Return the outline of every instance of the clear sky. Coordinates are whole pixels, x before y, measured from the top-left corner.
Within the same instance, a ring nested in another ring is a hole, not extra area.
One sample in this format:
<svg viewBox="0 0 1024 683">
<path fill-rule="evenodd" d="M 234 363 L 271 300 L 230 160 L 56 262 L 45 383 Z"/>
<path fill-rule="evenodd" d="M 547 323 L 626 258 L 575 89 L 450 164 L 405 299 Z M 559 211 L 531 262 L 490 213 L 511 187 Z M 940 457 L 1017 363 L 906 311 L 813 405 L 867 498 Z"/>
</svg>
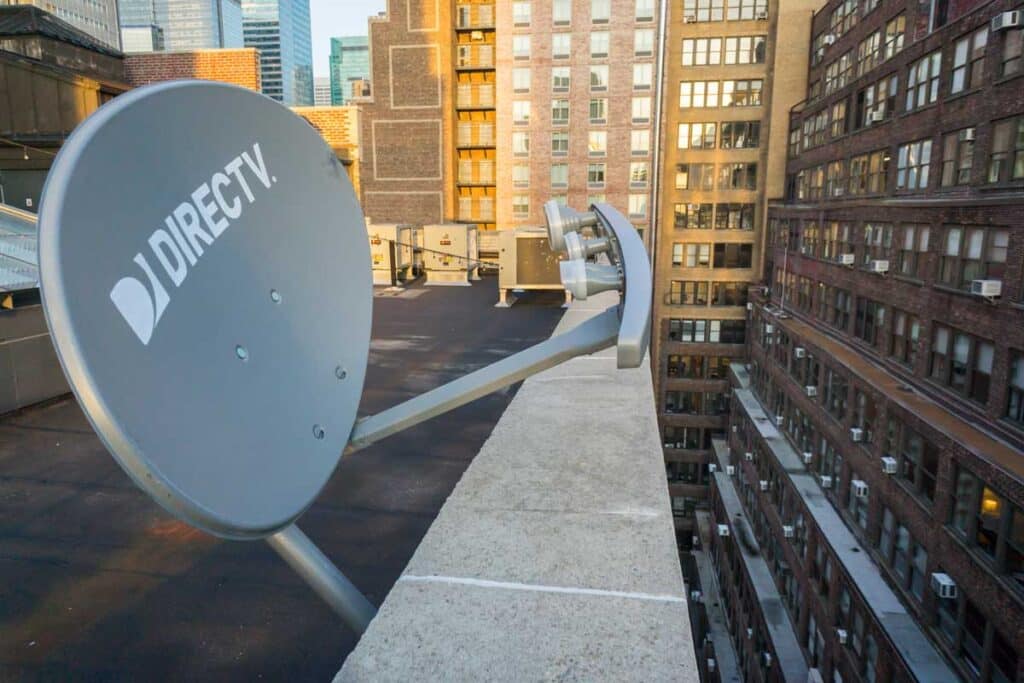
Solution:
<svg viewBox="0 0 1024 683">
<path fill-rule="evenodd" d="M 310 0 L 314 76 L 329 76 L 330 37 L 350 35 L 368 35 L 367 18 L 385 10 L 387 0 Z"/>
</svg>

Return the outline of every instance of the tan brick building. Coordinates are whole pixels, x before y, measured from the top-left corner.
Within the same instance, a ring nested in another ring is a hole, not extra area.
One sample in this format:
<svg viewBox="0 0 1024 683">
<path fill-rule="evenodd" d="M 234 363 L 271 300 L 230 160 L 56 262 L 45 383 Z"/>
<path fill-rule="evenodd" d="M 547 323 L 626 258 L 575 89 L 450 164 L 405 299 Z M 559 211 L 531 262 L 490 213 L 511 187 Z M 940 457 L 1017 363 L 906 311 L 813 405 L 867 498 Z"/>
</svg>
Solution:
<svg viewBox="0 0 1024 683">
<path fill-rule="evenodd" d="M 353 106 L 292 107 L 292 111 L 304 118 L 315 127 L 345 166 L 358 197 L 360 193 L 360 132 L 359 109 Z"/>
<path fill-rule="evenodd" d="M 217 49 L 173 52 L 157 52 L 130 54 L 123 59 L 126 77 L 133 88 L 168 80 L 194 78 L 231 83 L 259 91 L 260 83 L 259 52 L 253 48 Z"/>
</svg>

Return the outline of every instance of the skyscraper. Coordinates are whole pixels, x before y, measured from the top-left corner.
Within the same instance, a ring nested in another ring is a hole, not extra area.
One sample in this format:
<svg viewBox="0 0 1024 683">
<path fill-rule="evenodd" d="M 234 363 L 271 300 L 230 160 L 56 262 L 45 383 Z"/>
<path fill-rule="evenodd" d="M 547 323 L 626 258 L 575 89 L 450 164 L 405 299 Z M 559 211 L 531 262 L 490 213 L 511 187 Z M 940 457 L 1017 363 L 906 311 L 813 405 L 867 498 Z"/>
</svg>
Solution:
<svg viewBox="0 0 1024 683">
<path fill-rule="evenodd" d="M 86 33 L 105 45 L 115 49 L 121 49 L 121 41 L 119 28 L 117 0 L 0 0 L 0 5 L 33 5 L 46 11 Z"/>
<path fill-rule="evenodd" d="M 262 88 L 264 94 L 287 105 L 304 106 L 312 105 L 314 100 L 309 0 L 243 0 L 242 7 L 245 46 L 257 48 L 260 52 Z"/>
<path fill-rule="evenodd" d="M 347 103 L 352 97 L 351 87 L 353 82 L 359 80 L 369 80 L 370 71 L 369 60 L 369 42 L 367 36 L 345 36 L 331 38 L 330 71 L 331 100 L 333 105 L 341 105 Z"/>
<path fill-rule="evenodd" d="M 314 106 L 331 106 L 331 86 L 329 77 L 314 77 Z"/>
<path fill-rule="evenodd" d="M 121 32 L 127 51 L 145 51 L 148 38 L 152 43 L 150 50 L 184 51 L 188 50 L 243 47 L 241 0 L 119 0 Z"/>
</svg>

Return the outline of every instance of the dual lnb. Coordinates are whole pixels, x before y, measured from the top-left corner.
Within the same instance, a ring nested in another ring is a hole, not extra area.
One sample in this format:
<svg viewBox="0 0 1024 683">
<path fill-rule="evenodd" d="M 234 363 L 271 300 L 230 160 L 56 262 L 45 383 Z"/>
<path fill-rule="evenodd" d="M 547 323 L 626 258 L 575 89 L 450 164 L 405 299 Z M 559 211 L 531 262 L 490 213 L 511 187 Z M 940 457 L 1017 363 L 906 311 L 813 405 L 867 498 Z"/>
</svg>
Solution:
<svg viewBox="0 0 1024 683">
<path fill-rule="evenodd" d="M 613 248 L 611 240 L 606 235 L 587 239 L 580 234 L 585 228 L 598 235 L 600 223 L 594 212 L 580 213 L 553 200 L 549 200 L 544 206 L 550 245 L 553 251 L 567 253 L 568 259 L 560 263 L 560 276 L 565 287 L 576 299 L 585 300 L 591 295 L 610 290 L 622 290 L 624 282 L 622 273 L 618 266 L 588 262 L 589 258 L 608 252 Z"/>
</svg>

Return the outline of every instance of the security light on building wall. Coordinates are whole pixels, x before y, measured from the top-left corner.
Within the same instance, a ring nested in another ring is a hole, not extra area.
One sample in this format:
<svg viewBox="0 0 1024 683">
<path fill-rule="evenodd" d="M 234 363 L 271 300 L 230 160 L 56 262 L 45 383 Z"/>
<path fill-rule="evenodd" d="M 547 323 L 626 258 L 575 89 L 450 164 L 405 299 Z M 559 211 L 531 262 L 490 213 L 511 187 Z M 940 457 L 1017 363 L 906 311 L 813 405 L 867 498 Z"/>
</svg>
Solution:
<svg viewBox="0 0 1024 683">
<path fill-rule="evenodd" d="M 582 283 L 591 292 L 591 265 L 616 269 L 614 289 L 620 292 L 617 303 L 573 329 L 375 415 L 356 420 L 368 361 L 372 300 L 371 261 L 365 220 L 344 168 L 316 131 L 297 115 L 269 98 L 239 87 L 205 81 L 177 81 L 133 90 L 106 104 L 77 128 L 58 154 L 45 186 L 39 219 L 39 255 L 43 303 L 54 344 L 73 391 L 100 438 L 130 477 L 172 515 L 212 534 L 237 540 L 264 539 L 357 631 L 363 632 L 376 610 L 295 525 L 335 471 L 342 456 L 576 356 L 616 346 L 619 368 L 639 367 L 647 350 L 651 293 L 650 266 L 636 230 L 610 205 L 596 205 L 590 213 L 561 212 L 551 238 L 585 228 L 602 242 L 602 264 L 584 264 Z M 223 112 L 236 112 L 225 126 Z"/>
</svg>

